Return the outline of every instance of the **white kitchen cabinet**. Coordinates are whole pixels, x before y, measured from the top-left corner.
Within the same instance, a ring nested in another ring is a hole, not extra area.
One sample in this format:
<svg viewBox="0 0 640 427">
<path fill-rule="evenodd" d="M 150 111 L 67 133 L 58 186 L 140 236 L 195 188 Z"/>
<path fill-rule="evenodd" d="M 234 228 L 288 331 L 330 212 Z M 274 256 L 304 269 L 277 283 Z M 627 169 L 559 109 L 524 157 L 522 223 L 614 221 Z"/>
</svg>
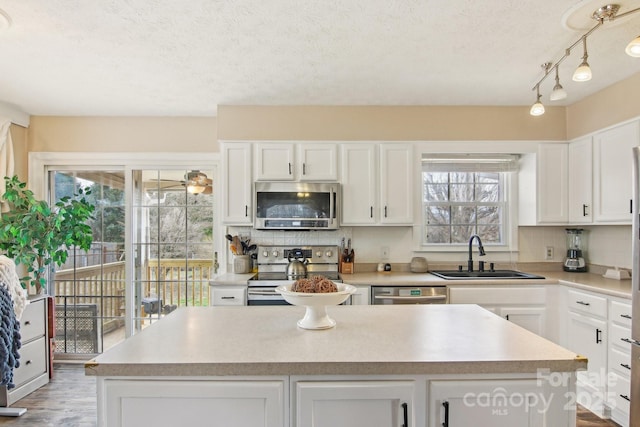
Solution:
<svg viewBox="0 0 640 427">
<path fill-rule="evenodd" d="M 249 426 L 282 427 L 286 425 L 285 407 L 286 395 L 286 380 L 179 380 L 145 379 L 130 380 L 122 379 L 99 379 L 99 389 L 105 391 L 105 416 L 98 419 L 99 426 L 106 427 L 173 426 L 244 427 Z"/>
<path fill-rule="evenodd" d="M 612 420 L 624 427 L 629 426 L 630 384 L 631 345 L 629 341 L 631 337 L 631 320 L 632 308 L 630 302 L 610 297 L 608 325 L 609 331 L 609 342 L 607 360 L 609 378 L 608 379 L 608 404 L 610 408 Z"/>
<path fill-rule="evenodd" d="M 385 143 L 379 144 L 367 143 L 341 145 L 342 161 L 341 177 L 342 189 L 342 210 L 341 225 L 413 225 L 413 183 L 414 179 L 413 154 L 412 144 L 394 143 Z"/>
<path fill-rule="evenodd" d="M 390 381 L 295 381 L 295 406 L 293 416 L 296 427 L 349 427 L 356 426 L 379 427 L 391 427 L 412 426 L 416 425 L 415 411 L 424 411 L 424 404 L 418 402 L 415 398 L 415 382 L 410 380 Z"/>
<path fill-rule="evenodd" d="M 9 406 L 49 382 L 49 342 L 47 323 L 47 298 L 40 298 L 30 302 L 25 308 L 20 320 L 20 329 L 22 346 L 19 350 L 20 358 L 20 366 L 14 370 L 13 382 L 15 387 L 9 390 L 6 386 L 0 386 L 0 406 Z"/>
<path fill-rule="evenodd" d="M 589 292 L 570 289 L 568 293 L 567 301 L 568 305 L 567 341 L 563 343 L 565 347 L 589 359 L 588 369 L 577 374 L 577 388 L 578 402 L 600 416 L 604 415 L 607 387 L 607 345 L 608 340 L 607 317 L 607 301 L 606 297 Z"/>
<path fill-rule="evenodd" d="M 515 285 L 481 286 L 449 286 L 449 302 L 453 304 L 477 304 L 490 311 L 540 336 L 546 336 L 546 290 L 544 286 L 521 286 Z"/>
<path fill-rule="evenodd" d="M 413 171 L 413 150 L 411 144 L 383 143 L 380 147 L 380 223 L 387 225 L 411 225 L 413 221 L 413 184 L 414 180 Z"/>
<path fill-rule="evenodd" d="M 592 137 L 587 137 L 569 143 L 568 148 L 568 208 L 569 222 L 577 224 L 590 223 L 593 221 L 593 186 L 592 182 L 593 170 L 593 158 Z"/>
<path fill-rule="evenodd" d="M 223 174 L 222 191 L 222 209 L 223 215 L 222 222 L 226 225 L 252 225 L 252 165 L 251 144 L 247 143 L 225 143 L 221 145 L 223 158 L 222 165 Z"/>
<path fill-rule="evenodd" d="M 564 224 L 568 223 L 568 147 L 566 143 L 541 143 L 536 154 L 526 154 L 521 157 L 519 176 L 519 225 Z"/>
<path fill-rule="evenodd" d="M 247 286 L 235 286 L 213 285 L 211 288 L 211 295 L 210 306 L 242 306 L 247 305 Z"/>
<path fill-rule="evenodd" d="M 371 287 L 367 285 L 355 285 L 356 289 L 355 293 L 351 297 L 351 305 L 370 305 L 371 294 Z"/>
<path fill-rule="evenodd" d="M 611 223 L 630 224 L 632 220 L 632 148 L 640 144 L 640 125 L 637 120 L 596 134 L 593 139 L 594 175 L 594 220 L 599 223 Z"/>
<path fill-rule="evenodd" d="M 560 425 L 564 426 L 575 425 L 575 419 L 571 423 L 569 411 L 564 410 L 563 405 L 549 398 L 547 408 L 539 397 L 543 388 L 549 388 L 548 384 L 534 379 L 524 379 L 522 380 L 483 380 L 431 381 L 429 387 L 430 393 L 428 413 L 428 427 L 462 427 L 473 426 L 514 427 Z M 559 391 L 560 395 L 567 390 Z"/>
<path fill-rule="evenodd" d="M 342 206 L 341 225 L 372 225 L 377 223 L 377 190 L 378 186 L 377 145 L 365 143 L 341 144 L 341 178 Z"/>
<path fill-rule="evenodd" d="M 337 145 L 332 143 L 258 143 L 254 145 L 256 161 L 255 166 L 257 181 L 338 181 Z"/>
</svg>

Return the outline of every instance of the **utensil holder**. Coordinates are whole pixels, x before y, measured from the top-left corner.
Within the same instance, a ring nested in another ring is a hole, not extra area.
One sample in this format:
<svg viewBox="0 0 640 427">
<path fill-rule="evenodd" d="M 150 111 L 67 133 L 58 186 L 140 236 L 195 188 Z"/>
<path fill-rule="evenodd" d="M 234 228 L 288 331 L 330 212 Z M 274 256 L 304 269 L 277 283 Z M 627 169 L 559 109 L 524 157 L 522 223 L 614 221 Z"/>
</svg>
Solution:
<svg viewBox="0 0 640 427">
<path fill-rule="evenodd" d="M 236 274 L 243 274 L 251 272 L 251 260 L 249 255 L 238 255 L 234 257 L 233 268 L 233 272 Z"/>
</svg>

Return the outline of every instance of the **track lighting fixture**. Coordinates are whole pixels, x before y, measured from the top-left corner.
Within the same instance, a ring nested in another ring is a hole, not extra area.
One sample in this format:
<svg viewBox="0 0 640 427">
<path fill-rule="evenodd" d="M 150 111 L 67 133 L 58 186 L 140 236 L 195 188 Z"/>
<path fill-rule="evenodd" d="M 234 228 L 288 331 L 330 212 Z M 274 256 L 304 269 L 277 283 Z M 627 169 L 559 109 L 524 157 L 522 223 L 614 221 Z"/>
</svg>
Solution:
<svg viewBox="0 0 640 427">
<path fill-rule="evenodd" d="M 591 17 L 598 23 L 585 33 L 574 43 L 565 50 L 565 54 L 553 64 L 549 63 L 543 64 L 544 72 L 544 76 L 531 88 L 537 92 L 537 102 L 531 107 L 530 114 L 535 116 L 544 114 L 544 107 L 540 101 L 540 86 L 547 77 L 551 68 L 555 68 L 555 85 L 550 96 L 550 101 L 557 101 L 567 98 L 567 93 L 563 88 L 559 81 L 559 66 L 570 54 L 572 49 L 582 42 L 583 46 L 583 52 L 582 61 L 573 74 L 573 80 L 579 82 L 589 81 L 592 77 L 592 73 L 588 63 L 587 38 L 589 36 L 606 21 L 612 21 L 640 11 L 640 7 L 618 14 L 620 7 L 618 4 L 607 4 L 594 11 Z M 633 57 L 640 57 L 640 35 L 628 44 L 625 50 L 627 54 Z"/>
<path fill-rule="evenodd" d="M 544 114 L 545 110 L 544 106 L 541 102 L 540 100 L 541 96 L 539 92 L 539 86 L 536 86 L 537 92 L 537 97 L 536 101 L 531 107 L 530 111 L 530 115 L 535 116 L 539 116 L 543 114 Z"/>
<path fill-rule="evenodd" d="M 575 71 L 573 75 L 573 80 L 577 82 L 582 82 L 591 80 L 592 74 L 590 67 L 587 61 L 588 57 L 586 42 L 586 36 L 584 36 L 583 41 L 584 53 L 582 58 L 583 60 L 582 62 Z"/>
<path fill-rule="evenodd" d="M 558 66 L 556 66 L 555 69 L 555 85 L 553 88 L 553 90 L 550 95 L 550 100 L 552 101 L 556 101 L 564 99 L 568 96 L 566 92 L 563 88 L 559 81 L 559 75 Z"/>
</svg>

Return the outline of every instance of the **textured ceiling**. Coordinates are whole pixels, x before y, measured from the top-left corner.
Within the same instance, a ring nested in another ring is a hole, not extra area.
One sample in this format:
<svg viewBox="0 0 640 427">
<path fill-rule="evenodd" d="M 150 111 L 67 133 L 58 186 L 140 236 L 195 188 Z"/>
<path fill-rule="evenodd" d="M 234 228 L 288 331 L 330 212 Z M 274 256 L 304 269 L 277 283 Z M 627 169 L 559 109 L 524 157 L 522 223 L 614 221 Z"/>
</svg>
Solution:
<svg viewBox="0 0 640 427">
<path fill-rule="evenodd" d="M 540 63 L 557 60 L 584 31 L 568 29 L 567 21 L 579 26 L 581 17 L 562 18 L 571 9 L 587 15 L 605 3 L 573 0 L 236 0 L 0 0 L 0 7 L 11 19 L 10 25 L 0 25 L 0 99 L 34 115 L 121 115 L 214 116 L 219 105 L 530 105 L 536 98 L 531 88 L 542 75 Z M 624 52 L 625 44 L 640 33 L 640 12 L 619 22 L 606 23 L 587 40 L 594 79 L 582 84 L 571 82 L 571 74 L 582 58 L 580 46 L 560 66 L 561 82 L 570 96 L 558 106 L 569 104 L 640 71 L 640 59 L 629 58 Z M 541 87 L 545 105 L 554 82 L 550 75 Z M 639 0 L 620 0 L 621 12 L 640 6 Z"/>
</svg>

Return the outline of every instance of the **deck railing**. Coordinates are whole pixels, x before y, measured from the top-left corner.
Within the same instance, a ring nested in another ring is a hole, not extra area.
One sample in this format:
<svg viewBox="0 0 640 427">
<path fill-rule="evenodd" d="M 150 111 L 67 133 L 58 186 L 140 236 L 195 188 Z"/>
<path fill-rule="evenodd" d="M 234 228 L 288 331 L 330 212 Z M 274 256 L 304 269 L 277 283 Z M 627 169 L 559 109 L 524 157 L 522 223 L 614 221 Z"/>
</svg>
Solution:
<svg viewBox="0 0 640 427">
<path fill-rule="evenodd" d="M 120 318 L 124 316 L 125 276 L 125 261 L 104 264 L 56 271 L 54 278 L 56 305 L 65 305 L 97 304 L 100 316 L 104 318 Z M 143 298 L 155 296 L 162 300 L 163 305 L 188 306 L 208 306 L 210 296 L 209 281 L 212 276 L 213 259 L 150 259 L 144 271 L 146 275 L 142 280 Z"/>
<path fill-rule="evenodd" d="M 147 279 L 144 283 L 144 296 L 156 296 L 161 300 L 163 305 L 176 306 L 208 306 L 210 298 L 209 282 L 213 272 L 213 259 L 150 259 L 147 263 Z"/>
</svg>

